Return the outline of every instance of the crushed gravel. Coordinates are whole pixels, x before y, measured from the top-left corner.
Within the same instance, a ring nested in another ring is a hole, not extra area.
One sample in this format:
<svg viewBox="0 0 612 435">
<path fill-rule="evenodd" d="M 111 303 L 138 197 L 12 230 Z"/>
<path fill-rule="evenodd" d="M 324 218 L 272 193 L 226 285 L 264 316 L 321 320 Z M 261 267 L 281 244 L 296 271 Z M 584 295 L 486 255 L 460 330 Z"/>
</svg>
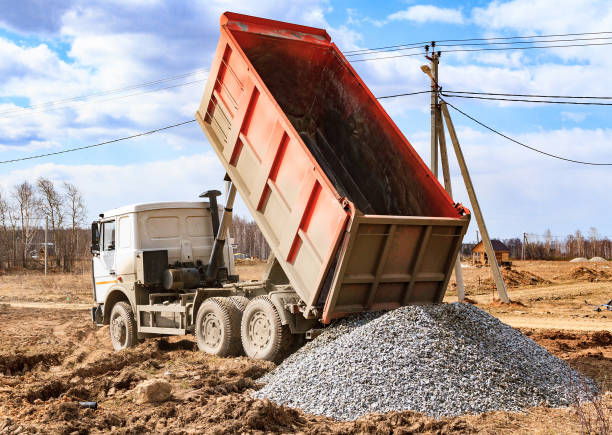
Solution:
<svg viewBox="0 0 612 435">
<path fill-rule="evenodd" d="M 437 418 L 493 410 L 520 411 L 528 407 L 544 404 L 551 406 L 566 406 L 572 404 L 572 390 L 577 392 L 579 386 L 596 389 L 595 385 L 526 336 L 476 307 L 466 304 L 453 303 L 427 306 L 409 306 L 383 313 L 366 313 L 342 320 L 329 327 L 318 337 L 307 344 L 260 380 L 265 385 L 254 393 L 255 397 L 264 398 L 312 413 L 344 420 L 352 420 L 372 412 L 414 410 Z"/>
</svg>

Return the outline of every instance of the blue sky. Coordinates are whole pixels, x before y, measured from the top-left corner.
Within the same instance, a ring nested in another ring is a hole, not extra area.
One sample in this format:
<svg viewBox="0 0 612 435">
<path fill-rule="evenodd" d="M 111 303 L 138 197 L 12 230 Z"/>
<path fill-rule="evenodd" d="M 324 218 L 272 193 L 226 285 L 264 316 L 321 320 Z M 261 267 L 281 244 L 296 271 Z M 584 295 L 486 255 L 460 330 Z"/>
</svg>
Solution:
<svg viewBox="0 0 612 435">
<path fill-rule="evenodd" d="M 114 139 L 190 119 L 199 105 L 207 69 L 217 44 L 219 15 L 228 10 L 326 28 L 342 51 L 431 40 L 612 31 L 612 5 L 603 0 L 571 1 L 530 0 L 454 2 L 285 1 L 265 0 L 257 2 L 221 1 L 182 2 L 133 0 L 111 1 L 0 1 L 0 160 L 6 160 Z M 519 236 L 524 232 L 543 234 L 547 228 L 556 236 L 596 227 L 602 235 L 612 236 L 610 213 L 612 167 L 586 167 L 546 158 L 495 136 L 460 115 L 452 113 L 491 235 L 502 238 Z M 0 166 L 0 190 L 7 196 L 15 183 L 43 176 L 81 186 L 91 219 L 103 210 L 135 202 L 194 199 L 201 191 L 222 186 L 223 171 L 198 125 L 190 124 L 172 130 L 95 149 Z M 498 92 L 582 95 L 611 95 L 612 46 L 537 50 L 443 54 L 439 79 L 445 89 Z M 612 162 L 612 127 L 609 107 L 600 107 L 489 102 L 455 99 L 451 101 L 479 119 L 534 147 L 580 160 Z M 425 61 L 418 56 L 356 63 L 354 66 L 376 96 L 428 89 L 428 81 L 418 67 Z M 384 101 L 385 108 L 427 163 L 429 159 L 429 98 L 427 94 Z M 22 107 L 108 91 L 188 73 L 194 74 L 161 83 L 28 110 Z M 451 159 L 455 200 L 469 204 L 457 167 Z M 471 225 L 467 240 L 475 239 L 475 225 Z M 247 215 L 246 207 L 238 205 L 237 214 Z M 167 86 L 176 86 L 159 92 L 150 91 Z"/>
</svg>

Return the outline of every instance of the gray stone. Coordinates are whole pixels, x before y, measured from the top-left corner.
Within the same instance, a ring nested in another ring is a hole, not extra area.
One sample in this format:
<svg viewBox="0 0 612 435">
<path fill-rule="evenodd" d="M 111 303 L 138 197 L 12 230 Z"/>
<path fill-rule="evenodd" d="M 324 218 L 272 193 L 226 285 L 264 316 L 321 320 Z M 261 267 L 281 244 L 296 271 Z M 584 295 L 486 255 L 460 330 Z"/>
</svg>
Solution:
<svg viewBox="0 0 612 435">
<path fill-rule="evenodd" d="M 261 379 L 265 385 L 253 395 L 313 413 L 345 420 L 355 419 L 371 412 L 413 410 L 437 417 L 498 410 L 520 411 L 528 407 L 544 404 L 551 406 L 566 406 L 572 403 L 572 386 L 587 384 L 595 389 L 595 384 L 578 373 L 523 334 L 474 306 L 454 303 L 424 306 L 410 306 L 384 313 L 364 313 L 335 323 Z"/>
</svg>

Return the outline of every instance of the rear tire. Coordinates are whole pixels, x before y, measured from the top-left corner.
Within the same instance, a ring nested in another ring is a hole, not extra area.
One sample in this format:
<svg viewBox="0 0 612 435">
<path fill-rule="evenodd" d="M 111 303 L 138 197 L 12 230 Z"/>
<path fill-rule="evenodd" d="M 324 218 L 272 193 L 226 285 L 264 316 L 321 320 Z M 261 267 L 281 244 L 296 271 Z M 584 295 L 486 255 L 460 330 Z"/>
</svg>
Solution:
<svg viewBox="0 0 612 435">
<path fill-rule="evenodd" d="M 288 326 L 282 324 L 278 311 L 268 296 L 260 296 L 250 300 L 242 316 L 241 329 L 241 333 L 242 345 L 247 356 L 256 359 L 278 362 L 286 355 L 291 346 L 292 340 L 292 336 Z"/>
<path fill-rule="evenodd" d="M 239 355 L 243 352 L 240 337 L 240 327 L 241 313 L 232 302 L 227 298 L 215 297 L 205 300 L 199 307 L 196 319 L 195 328 L 196 341 L 199 349 L 206 353 L 222 357 Z"/>
<path fill-rule="evenodd" d="M 110 325 L 109 330 L 112 344 L 114 349 L 117 351 L 134 346 L 138 343 L 137 334 L 137 326 L 130 303 L 124 302 L 117 302 L 113 307 L 110 317 Z"/>
</svg>

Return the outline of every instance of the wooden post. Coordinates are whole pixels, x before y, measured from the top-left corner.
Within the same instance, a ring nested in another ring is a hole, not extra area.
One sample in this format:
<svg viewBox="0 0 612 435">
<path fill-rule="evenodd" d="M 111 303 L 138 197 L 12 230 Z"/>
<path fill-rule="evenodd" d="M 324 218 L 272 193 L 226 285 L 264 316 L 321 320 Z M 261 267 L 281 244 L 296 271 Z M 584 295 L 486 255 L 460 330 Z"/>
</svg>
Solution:
<svg viewBox="0 0 612 435">
<path fill-rule="evenodd" d="M 438 130 L 436 126 L 437 122 L 438 94 L 437 90 L 438 74 L 438 56 L 435 51 L 434 46 L 432 42 L 431 69 L 431 136 L 431 143 L 430 147 L 431 153 L 430 168 L 435 178 L 438 178 L 438 149 L 437 138 Z"/>
<path fill-rule="evenodd" d="M 45 238 L 44 255 L 45 256 L 44 265 L 45 275 L 47 275 L 48 269 L 48 216 L 46 216 L 45 221 L 45 225 L 44 240 Z"/>
<path fill-rule="evenodd" d="M 476 218 L 480 230 L 487 255 L 500 300 L 506 303 L 510 302 L 503 279 L 491 242 L 474 189 L 460 145 L 446 104 L 442 100 L 441 108 L 451 139 L 464 181 L 470 200 L 473 212 Z"/>
<path fill-rule="evenodd" d="M 452 190 L 448 157 L 443 123 L 440 109 L 438 105 L 436 112 L 437 120 L 437 135 L 440 151 L 440 158 L 442 166 L 445 189 L 452 199 Z M 463 302 L 465 299 L 465 288 L 462 274 L 461 261 L 461 251 L 460 249 L 455 264 L 455 276 L 457 287 L 458 302 Z"/>
</svg>

